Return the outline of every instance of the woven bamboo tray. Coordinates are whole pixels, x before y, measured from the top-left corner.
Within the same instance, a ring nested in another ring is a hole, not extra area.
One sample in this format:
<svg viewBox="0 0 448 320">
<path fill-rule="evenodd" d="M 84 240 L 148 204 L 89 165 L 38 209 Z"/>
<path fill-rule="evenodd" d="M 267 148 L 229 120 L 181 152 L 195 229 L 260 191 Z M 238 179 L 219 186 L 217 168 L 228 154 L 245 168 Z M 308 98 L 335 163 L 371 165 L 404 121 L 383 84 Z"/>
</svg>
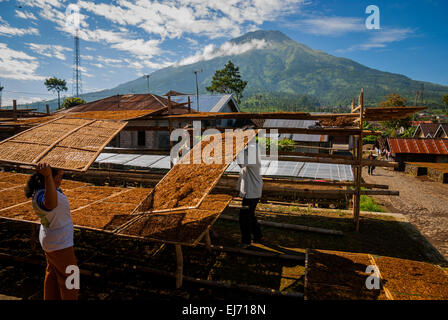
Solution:
<svg viewBox="0 0 448 320">
<path fill-rule="evenodd" d="M 0 142 L 0 161 L 17 164 L 30 165 L 34 166 L 42 162 L 49 163 L 52 167 L 67 170 L 83 172 L 87 170 L 107 144 L 112 140 L 114 136 L 123 129 L 127 122 L 111 120 L 81 119 L 73 118 L 68 115 L 51 120 L 45 123 L 24 131 L 10 138 Z"/>
<path fill-rule="evenodd" d="M 185 164 L 196 153 L 203 148 L 203 143 L 196 144 L 159 182 L 148 196 L 141 203 L 132 214 L 140 214 L 148 212 L 156 213 L 171 212 L 193 209 L 197 208 L 215 186 L 227 168 L 235 158 L 256 135 L 257 131 L 243 132 L 245 131 L 236 131 L 230 134 L 230 138 L 224 141 L 226 153 L 223 160 L 221 156 L 217 157 L 223 164 L 207 164 L 202 162 L 198 164 L 193 163 Z M 176 195 L 179 195 L 177 199 L 184 196 L 184 199 L 192 194 L 196 195 L 188 205 L 177 205 Z M 215 139 L 210 142 L 206 145 L 212 149 L 218 144 L 222 143 L 222 140 Z M 172 202 L 165 205 L 161 208 L 154 208 L 153 204 L 161 201 Z M 232 154 L 227 153 L 227 150 L 232 150 Z M 221 136 L 224 134 L 211 135 L 214 136 Z"/>
</svg>

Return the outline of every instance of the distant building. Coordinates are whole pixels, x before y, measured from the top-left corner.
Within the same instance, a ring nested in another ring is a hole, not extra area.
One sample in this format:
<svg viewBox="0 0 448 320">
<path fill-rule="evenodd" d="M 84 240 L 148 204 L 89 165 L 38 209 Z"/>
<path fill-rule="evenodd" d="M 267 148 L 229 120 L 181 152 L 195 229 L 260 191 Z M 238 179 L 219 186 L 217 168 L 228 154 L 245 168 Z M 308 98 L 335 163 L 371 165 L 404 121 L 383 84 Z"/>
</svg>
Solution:
<svg viewBox="0 0 448 320">
<path fill-rule="evenodd" d="M 187 103 L 189 97 L 192 110 L 202 112 L 241 112 L 232 94 L 215 94 L 211 95 L 207 94 L 203 94 L 199 95 L 199 110 L 197 110 L 198 103 L 196 95 L 190 94 L 184 94 L 173 91 L 171 91 L 166 94 L 166 96 L 171 93 L 171 100 L 180 103 Z M 237 125 L 237 121 L 232 119 L 225 119 L 221 120 L 215 120 L 213 125 L 225 127 L 231 127 Z M 210 120 L 208 124 L 212 124 Z"/>
<path fill-rule="evenodd" d="M 448 139 L 448 123 L 443 123 L 439 125 L 437 130 L 434 135 L 434 138 L 443 139 Z"/>
<path fill-rule="evenodd" d="M 169 150 L 169 131 L 164 131 L 146 130 L 147 127 L 168 127 L 168 120 L 157 120 L 135 119 L 129 121 L 128 125 L 112 140 L 108 147 L 121 148 L 149 149 L 154 150 Z M 60 113 L 103 111 L 132 110 L 145 110 L 157 112 L 158 115 L 168 115 L 166 106 L 169 102 L 167 96 L 160 96 L 152 94 L 129 94 L 113 96 L 102 99 L 61 111 Z M 239 112 L 239 109 L 231 94 L 223 95 L 199 95 L 199 104 L 201 112 Z M 180 104 L 188 101 L 188 97 L 190 97 L 191 107 L 191 111 L 196 111 L 196 95 L 187 95 L 173 91 L 169 91 L 173 115 L 174 114 L 188 113 L 188 107 Z M 220 120 L 215 122 L 211 125 L 218 126 L 236 126 L 235 120 Z M 188 124 L 185 122 L 182 123 L 176 122 L 176 127 L 182 127 Z"/>
<path fill-rule="evenodd" d="M 418 124 L 417 128 L 413 136 L 413 138 L 435 138 L 434 134 L 435 134 L 439 126 L 439 124 L 435 123 L 421 123 L 419 124 Z"/>
<path fill-rule="evenodd" d="M 409 162 L 425 162 L 448 163 L 448 139 L 428 139 L 430 138 L 420 139 L 394 138 L 388 138 L 388 144 L 391 155 L 394 160 L 400 163 Z"/>
</svg>

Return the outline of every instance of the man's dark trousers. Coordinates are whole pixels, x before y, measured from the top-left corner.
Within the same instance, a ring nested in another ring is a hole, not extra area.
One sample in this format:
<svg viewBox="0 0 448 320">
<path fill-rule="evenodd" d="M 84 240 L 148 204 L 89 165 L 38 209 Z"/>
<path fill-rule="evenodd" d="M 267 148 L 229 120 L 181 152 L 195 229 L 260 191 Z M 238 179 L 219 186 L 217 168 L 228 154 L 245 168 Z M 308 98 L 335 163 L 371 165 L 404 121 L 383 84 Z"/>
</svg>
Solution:
<svg viewBox="0 0 448 320">
<path fill-rule="evenodd" d="M 242 205 L 244 207 L 248 207 L 248 209 L 241 209 L 240 211 L 239 220 L 242 238 L 242 243 L 247 244 L 251 244 L 251 235 L 253 235 L 256 241 L 262 238 L 262 234 L 259 225 L 255 216 L 255 211 L 258 201 L 259 203 L 259 198 L 251 199 L 243 198 Z"/>
</svg>

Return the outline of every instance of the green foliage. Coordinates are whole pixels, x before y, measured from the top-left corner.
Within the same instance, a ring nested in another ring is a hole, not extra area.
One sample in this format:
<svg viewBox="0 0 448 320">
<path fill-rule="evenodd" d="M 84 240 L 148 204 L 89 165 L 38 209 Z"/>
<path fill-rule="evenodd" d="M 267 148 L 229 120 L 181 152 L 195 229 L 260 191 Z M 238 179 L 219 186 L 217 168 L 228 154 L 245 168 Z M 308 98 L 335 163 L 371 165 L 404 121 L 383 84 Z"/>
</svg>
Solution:
<svg viewBox="0 0 448 320">
<path fill-rule="evenodd" d="M 417 128 L 416 126 L 412 126 L 414 127 L 410 127 L 406 129 L 400 137 L 403 138 L 412 138 L 412 137 L 414 134 Z"/>
<path fill-rule="evenodd" d="M 294 141 L 290 139 L 283 139 L 278 141 L 278 151 L 293 151 L 294 149 Z"/>
<path fill-rule="evenodd" d="M 363 144 L 375 144 L 375 141 L 376 143 L 378 137 L 373 135 L 363 136 Z M 364 122 L 363 125 L 363 129 L 365 130 L 369 130 L 376 131 L 380 129 L 368 122 Z"/>
<path fill-rule="evenodd" d="M 448 114 L 448 109 L 447 111 L 448 105 L 448 94 L 447 94 L 443 96 L 442 99 L 442 100 L 445 105 L 445 113 Z"/>
<path fill-rule="evenodd" d="M 294 149 L 294 141 L 290 139 L 276 140 L 271 139 L 269 138 L 257 137 L 256 139 L 258 144 L 259 143 L 262 147 L 266 146 L 266 151 L 269 152 L 271 148 L 276 142 L 277 140 L 277 150 L 280 151 L 293 151 Z"/>
<path fill-rule="evenodd" d="M 66 85 L 66 81 L 62 79 L 59 79 L 55 77 L 51 77 L 51 78 L 46 79 L 44 83 L 47 88 L 48 91 L 57 92 L 58 96 L 58 108 L 59 110 L 61 106 L 60 103 L 60 92 L 63 91 L 67 91 L 68 89 Z"/>
<path fill-rule="evenodd" d="M 376 212 L 383 212 L 383 210 L 380 205 L 379 205 L 370 197 L 365 195 L 361 195 L 360 202 L 360 209 L 361 211 Z"/>
<path fill-rule="evenodd" d="M 66 109 L 79 105 L 86 104 L 86 100 L 85 102 L 83 99 L 76 97 L 67 97 L 69 98 L 65 98 L 62 105 L 62 108 Z"/>
<path fill-rule="evenodd" d="M 216 71 L 212 79 L 210 87 L 206 87 L 206 90 L 213 93 L 232 93 L 235 95 L 235 99 L 238 104 L 241 102 L 242 94 L 248 82 L 241 79 L 239 68 L 237 67 L 229 60 L 222 70 L 216 70 Z"/>
</svg>

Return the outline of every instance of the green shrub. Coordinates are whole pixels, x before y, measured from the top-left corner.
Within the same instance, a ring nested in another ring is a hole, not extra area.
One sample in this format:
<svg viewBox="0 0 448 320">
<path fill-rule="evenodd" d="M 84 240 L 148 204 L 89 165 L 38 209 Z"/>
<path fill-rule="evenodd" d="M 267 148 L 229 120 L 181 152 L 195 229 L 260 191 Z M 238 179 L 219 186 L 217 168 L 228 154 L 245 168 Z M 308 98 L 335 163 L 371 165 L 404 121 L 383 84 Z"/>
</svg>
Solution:
<svg viewBox="0 0 448 320">
<path fill-rule="evenodd" d="M 361 211 L 378 212 L 383 212 L 383 210 L 380 205 L 375 202 L 371 197 L 365 195 L 361 195 L 360 208 Z"/>
</svg>

